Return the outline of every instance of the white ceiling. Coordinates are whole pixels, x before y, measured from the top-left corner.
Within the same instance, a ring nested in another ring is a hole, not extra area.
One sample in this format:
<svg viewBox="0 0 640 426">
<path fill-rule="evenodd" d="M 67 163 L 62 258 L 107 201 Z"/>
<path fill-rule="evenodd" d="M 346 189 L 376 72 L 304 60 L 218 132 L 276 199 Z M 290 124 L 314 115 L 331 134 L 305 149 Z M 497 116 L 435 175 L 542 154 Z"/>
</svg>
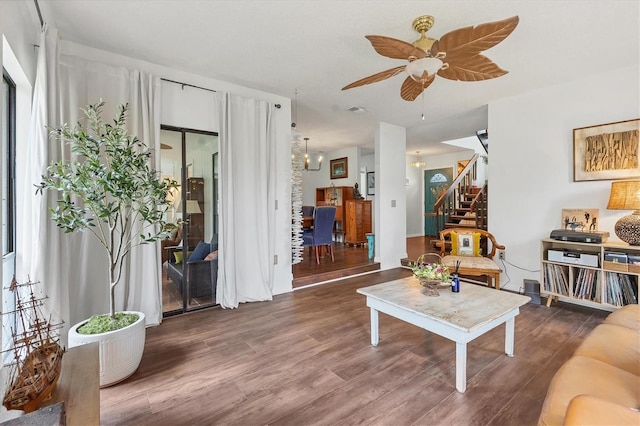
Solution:
<svg viewBox="0 0 640 426">
<path fill-rule="evenodd" d="M 61 38 L 123 55 L 292 98 L 297 88 L 297 125 L 304 137 L 309 137 L 309 151 L 328 151 L 349 146 L 373 147 L 374 133 L 378 120 L 407 127 L 407 151 L 438 153 L 457 149 L 439 142 L 472 135 L 487 127 L 487 105 L 497 99 L 579 78 L 583 76 L 640 63 L 640 0 L 558 0 L 430 1 L 282 0 L 278 1 L 160 0 L 39 0 L 44 20 L 59 30 Z M 383 35 L 411 42 L 419 36 L 411 27 L 412 19 L 423 14 L 433 15 L 436 23 L 427 34 L 436 39 L 452 30 L 518 15 L 521 20 L 512 34 L 484 54 L 510 73 L 502 77 L 484 82 L 461 82 L 438 78 L 414 103 L 400 99 L 400 86 L 405 77 L 400 75 L 381 82 L 341 92 L 343 86 L 368 75 L 400 65 L 402 61 L 382 57 L 373 50 L 365 35 Z M 370 112 L 361 116 L 345 110 L 353 106 L 363 106 Z M 419 119 L 424 110 L 426 120 Z"/>
</svg>

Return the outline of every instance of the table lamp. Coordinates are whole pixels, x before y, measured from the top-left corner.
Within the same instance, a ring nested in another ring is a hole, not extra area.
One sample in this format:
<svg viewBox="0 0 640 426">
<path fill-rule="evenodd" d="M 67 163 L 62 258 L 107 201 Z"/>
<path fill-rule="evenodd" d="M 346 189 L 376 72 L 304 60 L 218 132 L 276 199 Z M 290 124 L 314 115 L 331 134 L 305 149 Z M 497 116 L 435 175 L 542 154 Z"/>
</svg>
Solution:
<svg viewBox="0 0 640 426">
<path fill-rule="evenodd" d="M 612 181 L 610 195 L 607 207 L 608 209 L 623 210 L 635 210 L 632 214 L 624 216 L 617 221 L 615 225 L 615 233 L 621 240 L 626 242 L 631 245 L 640 245 L 640 180 L 635 180 L 631 181 Z"/>
<path fill-rule="evenodd" d="M 200 210 L 199 202 L 196 200 L 187 200 L 186 210 L 186 214 L 197 214 L 202 213 L 201 208 Z M 178 206 L 177 212 L 179 213 L 183 213 L 183 206 L 181 201 Z"/>
</svg>

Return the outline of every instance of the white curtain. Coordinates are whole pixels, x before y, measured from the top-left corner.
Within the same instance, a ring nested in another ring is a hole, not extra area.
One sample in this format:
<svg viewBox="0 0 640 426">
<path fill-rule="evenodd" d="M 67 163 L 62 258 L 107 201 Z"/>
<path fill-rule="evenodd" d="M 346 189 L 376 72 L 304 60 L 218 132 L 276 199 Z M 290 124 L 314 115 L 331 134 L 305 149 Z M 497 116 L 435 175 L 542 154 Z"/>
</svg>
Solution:
<svg viewBox="0 0 640 426">
<path fill-rule="evenodd" d="M 137 71 L 89 61 L 74 56 L 41 54 L 52 50 L 49 46 L 41 44 L 37 83 L 40 79 L 40 69 L 47 70 L 48 92 L 37 87 L 34 93 L 34 110 L 31 133 L 25 152 L 30 154 L 18 163 L 28 165 L 21 179 L 17 179 L 17 192 L 24 195 L 21 208 L 26 215 L 18 214 L 18 220 L 32 216 L 25 225 L 29 230 L 18 236 L 18 272 L 29 273 L 31 278 L 42 281 L 51 300 L 52 309 L 59 312 L 68 327 L 95 314 L 108 313 L 109 303 L 106 252 L 89 232 L 66 234 L 59 231 L 45 207 L 54 204 L 58 194 L 51 193 L 36 197 L 33 185 L 39 183 L 41 175 L 50 161 L 70 158 L 69 148 L 48 140 L 46 125 L 57 127 L 64 123 L 85 122 L 81 108 L 104 100 L 103 118 L 109 122 L 114 118 L 120 104 L 129 103 L 127 130 L 156 150 L 153 167 L 159 164 L 160 100 L 160 78 Z M 160 324 L 162 316 L 161 275 L 160 254 L 156 244 L 145 244 L 133 250 L 127 260 L 122 280 L 117 291 L 116 310 L 135 310 L 145 313 L 147 325 Z M 51 94 L 52 88 L 57 88 L 57 94 Z"/>
<path fill-rule="evenodd" d="M 29 134 L 28 140 L 16 143 L 16 163 L 21 165 L 16 171 L 16 251 L 16 279 L 22 283 L 29 278 L 34 281 L 40 281 L 45 292 L 49 297 L 48 308 L 55 317 L 69 322 L 69 290 L 67 286 L 61 285 L 63 272 L 69 261 L 59 232 L 49 218 L 48 207 L 55 205 L 55 198 L 48 194 L 36 197 L 34 185 L 40 183 L 42 174 L 49 162 L 59 160 L 58 151 L 49 140 L 48 131 L 45 126 L 59 122 L 57 72 L 58 62 L 58 34 L 56 29 L 44 25 L 40 36 L 36 76 L 33 94 Z M 67 333 L 63 333 L 63 342 Z"/>
<path fill-rule="evenodd" d="M 220 203 L 219 268 L 217 286 L 217 302 L 224 308 L 235 308 L 243 302 L 271 300 L 273 294 L 275 239 L 273 234 L 275 227 L 275 131 L 272 121 L 273 107 L 266 102 L 218 92 L 216 98 L 218 110 L 221 165 Z"/>
<path fill-rule="evenodd" d="M 119 106 L 128 102 L 127 127 L 129 133 L 134 135 L 156 151 L 152 166 L 158 169 L 160 146 L 160 78 L 139 71 L 88 61 L 78 57 L 61 55 L 59 67 L 61 122 L 74 123 L 85 118 L 80 108 L 104 100 L 103 119 L 110 122 L 115 117 Z M 108 312 L 107 258 L 103 248 L 89 232 L 75 236 L 73 253 L 67 274 L 72 310 L 71 317 L 74 324 L 93 314 Z M 155 243 L 135 247 L 125 261 L 122 280 L 116 290 L 116 310 L 135 310 L 145 313 L 147 325 L 160 324 L 162 317 L 161 266 L 159 252 Z M 71 154 L 66 150 L 65 159 Z"/>
</svg>

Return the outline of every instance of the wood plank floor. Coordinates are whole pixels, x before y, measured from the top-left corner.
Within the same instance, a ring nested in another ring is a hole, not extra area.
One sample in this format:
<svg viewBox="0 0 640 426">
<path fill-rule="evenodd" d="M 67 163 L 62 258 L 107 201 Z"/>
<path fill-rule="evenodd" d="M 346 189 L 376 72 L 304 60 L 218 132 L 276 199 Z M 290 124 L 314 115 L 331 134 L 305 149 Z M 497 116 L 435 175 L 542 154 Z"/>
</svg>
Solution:
<svg viewBox="0 0 640 426">
<path fill-rule="evenodd" d="M 329 256 L 324 253 L 319 265 L 315 262 L 315 258 L 306 252 L 303 261 L 293 266 L 293 288 L 298 288 L 327 281 L 348 277 L 380 269 L 380 264 L 368 258 L 368 248 L 364 246 L 350 246 L 340 243 L 334 243 L 334 259 L 332 263 Z M 172 314 L 182 309 L 182 297 L 168 276 L 166 266 L 162 267 L 163 312 Z M 407 241 L 408 260 L 416 260 L 420 254 L 435 251 L 429 242 L 433 237 L 409 237 Z"/>
<path fill-rule="evenodd" d="M 411 275 L 406 268 L 398 268 L 343 280 L 274 297 L 274 301 L 243 304 L 235 311 L 215 308 L 166 319 L 159 326 L 148 329 L 144 355 L 138 371 L 123 383 L 101 390 L 101 423 L 107 425 L 535 425 L 551 377 L 589 332 L 605 318 L 606 312 L 560 303 L 550 307 L 527 304 L 516 319 L 515 358 L 504 356 L 504 325 L 470 342 L 468 352 L 468 386 L 465 395 L 455 391 L 455 343 L 385 315 L 380 314 L 380 345 L 370 346 L 369 313 L 364 297 L 356 293 L 357 288 Z"/>
</svg>

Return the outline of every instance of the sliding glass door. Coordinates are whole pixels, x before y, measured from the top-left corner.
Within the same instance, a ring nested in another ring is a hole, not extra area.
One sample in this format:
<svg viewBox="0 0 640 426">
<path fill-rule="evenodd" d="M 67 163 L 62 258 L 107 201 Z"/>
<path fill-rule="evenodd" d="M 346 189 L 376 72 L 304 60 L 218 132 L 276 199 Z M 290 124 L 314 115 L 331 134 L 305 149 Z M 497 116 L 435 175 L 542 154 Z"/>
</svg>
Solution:
<svg viewBox="0 0 640 426">
<path fill-rule="evenodd" d="M 178 225 L 171 237 L 162 242 L 163 280 L 163 312 L 169 315 L 214 305 L 217 274 L 218 192 L 218 137 L 216 133 L 167 126 L 163 126 L 161 133 L 161 172 L 163 177 L 176 182 L 169 195 L 170 207 L 167 213 L 167 220 Z"/>
</svg>

